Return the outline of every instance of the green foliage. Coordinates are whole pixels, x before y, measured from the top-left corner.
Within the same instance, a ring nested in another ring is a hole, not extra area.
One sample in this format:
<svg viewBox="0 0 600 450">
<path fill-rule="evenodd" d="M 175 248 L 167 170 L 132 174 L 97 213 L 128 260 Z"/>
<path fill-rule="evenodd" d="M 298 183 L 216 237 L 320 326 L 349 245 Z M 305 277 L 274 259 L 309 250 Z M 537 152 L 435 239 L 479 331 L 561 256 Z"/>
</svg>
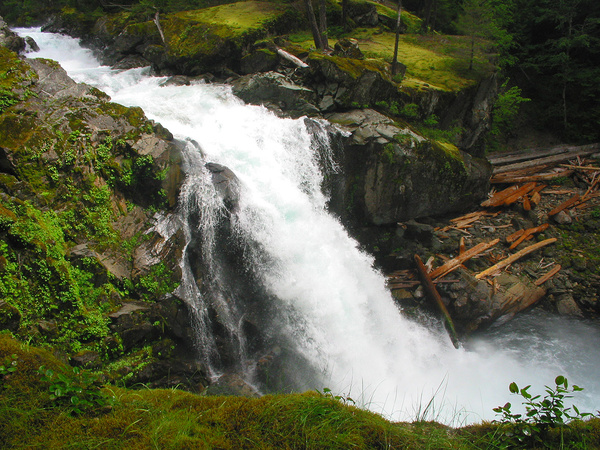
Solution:
<svg viewBox="0 0 600 450">
<path fill-rule="evenodd" d="M 350 405 L 348 404 L 355 405 L 355 401 L 350 397 L 346 395 L 334 395 L 331 389 L 329 388 L 323 388 L 322 392 L 317 389 L 316 391 L 321 395 L 326 398 L 330 398 L 339 401 L 343 404 Z"/>
<path fill-rule="evenodd" d="M 50 399 L 56 406 L 64 408 L 71 414 L 78 415 L 97 410 L 106 406 L 112 406 L 115 398 L 105 395 L 97 384 L 98 377 L 86 371 L 83 371 L 76 367 L 72 367 L 72 372 L 66 374 L 54 371 L 41 366 L 38 371 L 42 382 L 50 383 L 48 390 L 50 394 Z"/>
<path fill-rule="evenodd" d="M 402 108 L 399 113 L 399 115 L 407 119 L 416 119 L 420 117 L 419 109 L 418 105 L 414 103 L 406 103 Z"/>
<path fill-rule="evenodd" d="M 548 428 L 560 428 L 568 426 L 568 423 L 574 420 L 581 420 L 593 416 L 592 413 L 582 412 L 574 405 L 570 407 L 565 405 L 565 401 L 573 397 L 573 393 L 583 391 L 581 387 L 574 385 L 570 388 L 568 381 L 564 376 L 557 376 L 555 380 L 555 388 L 546 386 L 546 394 L 542 399 L 540 395 L 533 395 L 528 392 L 530 385 L 520 389 L 515 382 L 509 384 L 509 389 L 512 394 L 519 394 L 523 399 L 522 403 L 526 410 L 526 414 L 513 413 L 511 403 L 507 403 L 503 406 L 495 407 L 494 411 L 502 416 L 498 422 L 502 424 L 498 438 L 503 446 L 516 447 L 532 447 L 538 445 L 544 445 Z"/>
<path fill-rule="evenodd" d="M 9 375 L 17 370 L 17 357 L 14 353 L 9 357 L 5 357 L 0 364 L 0 382 L 4 376 Z"/>
<path fill-rule="evenodd" d="M 504 142 L 508 139 L 518 116 L 521 105 L 531 100 L 522 96 L 522 90 L 517 86 L 508 87 L 509 80 L 507 79 L 502 85 L 498 96 L 494 104 L 492 112 L 492 126 L 489 134 L 488 143 L 492 150 L 496 150 Z"/>
</svg>

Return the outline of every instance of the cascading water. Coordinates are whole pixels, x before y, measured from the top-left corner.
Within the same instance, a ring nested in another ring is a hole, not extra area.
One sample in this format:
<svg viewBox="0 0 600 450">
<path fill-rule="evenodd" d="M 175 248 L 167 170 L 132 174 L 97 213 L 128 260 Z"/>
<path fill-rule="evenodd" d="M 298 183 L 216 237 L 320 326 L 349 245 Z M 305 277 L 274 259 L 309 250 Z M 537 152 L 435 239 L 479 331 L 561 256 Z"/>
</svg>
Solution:
<svg viewBox="0 0 600 450">
<path fill-rule="evenodd" d="M 195 83 L 189 86 L 161 86 L 165 79 L 150 76 L 146 68 L 119 72 L 101 66 L 88 51 L 81 48 L 75 39 L 24 28 L 18 32 L 32 36 L 43 50 L 30 56 L 57 59 L 75 80 L 91 84 L 107 92 L 115 102 L 143 108 L 147 116 L 162 124 L 180 139 L 188 142 L 186 154 L 186 181 L 180 197 L 180 217 L 161 225 L 165 234 L 170 227 L 183 226 L 189 242 L 183 264 L 184 281 L 178 293 L 197 311 L 198 343 L 217 376 L 220 366 L 215 360 L 221 345 L 212 334 L 210 310 L 218 312 L 239 370 L 252 382 L 258 368 L 251 362 L 258 356 L 247 328 L 249 322 L 264 328 L 262 348 L 285 349 L 290 353 L 288 375 L 296 372 L 295 388 L 328 388 L 348 394 L 369 408 L 397 419 L 423 418 L 458 423 L 494 418 L 492 408 L 508 401 L 508 383 L 531 384 L 538 391 L 560 373 L 586 389 L 581 409 L 596 410 L 600 403 L 600 386 L 594 375 L 599 372 L 600 355 L 597 345 L 571 351 L 583 339 L 599 339 L 597 325 L 548 317 L 527 322 L 527 314 L 513 324 L 466 342 L 463 348 L 455 350 L 439 327 L 424 328 L 403 317 L 386 289 L 383 277 L 373 267 L 373 259 L 359 249 L 340 223 L 326 212 L 326 199 L 321 190 L 322 166 L 335 167 L 329 158 L 324 165 L 317 147 L 328 139 L 321 123 L 312 121 L 310 131 L 305 120 L 280 119 L 261 107 L 247 106 L 233 96 L 226 86 Z M 213 184 L 214 174 L 206 167 L 207 162 L 230 168 L 236 176 L 230 180 L 236 192 L 233 206 Z M 209 284 L 210 299 L 195 285 L 193 269 L 187 264 L 200 258 Z M 219 246 L 223 232 L 235 246 L 235 253 Z M 242 262 L 242 269 L 231 269 L 231 260 Z M 251 281 L 236 289 L 237 281 Z M 551 328 L 539 327 L 550 322 Z"/>
</svg>

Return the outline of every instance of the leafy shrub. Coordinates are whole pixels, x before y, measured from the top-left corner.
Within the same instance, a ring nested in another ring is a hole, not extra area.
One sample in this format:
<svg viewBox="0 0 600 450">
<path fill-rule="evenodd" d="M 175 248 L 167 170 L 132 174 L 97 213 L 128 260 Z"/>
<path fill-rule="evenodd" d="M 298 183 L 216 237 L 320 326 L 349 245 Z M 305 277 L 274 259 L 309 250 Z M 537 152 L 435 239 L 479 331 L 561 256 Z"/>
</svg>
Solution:
<svg viewBox="0 0 600 450">
<path fill-rule="evenodd" d="M 100 387 L 97 383 L 97 376 L 86 371 L 82 371 L 76 367 L 72 367 L 72 374 L 67 374 L 57 373 L 42 366 L 37 370 L 41 377 L 41 381 L 50 383 L 49 389 L 50 398 L 56 406 L 64 407 L 73 415 L 79 415 L 88 412 L 97 410 L 106 406 L 111 406 L 114 402 L 114 398 L 106 396 L 100 389 Z"/>
<path fill-rule="evenodd" d="M 569 422 L 593 416 L 592 413 L 582 412 L 574 405 L 570 407 L 565 406 L 565 401 L 573 397 L 573 393 L 583 391 L 581 387 L 574 385 L 570 388 L 567 379 L 561 375 L 556 377 L 554 389 L 545 385 L 546 394 L 542 399 L 540 395 L 534 396 L 528 392 L 530 385 L 520 389 L 514 381 L 508 386 L 511 393 L 521 395 L 526 410 L 526 414 L 513 413 L 511 403 L 507 403 L 503 406 L 498 406 L 492 410 L 502 416 L 498 422 L 502 425 L 499 436 L 502 445 L 511 448 L 515 447 L 522 448 L 536 446 L 540 444 L 545 445 L 547 431 L 552 428 L 560 428 L 562 437 L 562 429 L 567 426 Z"/>
</svg>

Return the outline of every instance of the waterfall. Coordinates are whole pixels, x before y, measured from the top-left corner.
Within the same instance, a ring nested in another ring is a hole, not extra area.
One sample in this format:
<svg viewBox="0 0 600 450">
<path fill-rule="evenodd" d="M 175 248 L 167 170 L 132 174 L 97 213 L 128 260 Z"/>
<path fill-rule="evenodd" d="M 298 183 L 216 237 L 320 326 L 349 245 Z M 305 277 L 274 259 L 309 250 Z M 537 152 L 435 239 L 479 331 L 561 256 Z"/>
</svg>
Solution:
<svg viewBox="0 0 600 450">
<path fill-rule="evenodd" d="M 598 408 L 600 387 L 594 375 L 599 370 L 600 352 L 590 345 L 584 353 L 568 349 L 576 347 L 582 334 L 598 340 L 598 326 L 559 318 L 532 320 L 519 328 L 505 327 L 467 342 L 456 351 L 437 321 L 427 328 L 404 317 L 386 289 L 384 277 L 374 268 L 374 258 L 359 249 L 338 220 L 329 214 L 321 187 L 325 170 L 336 171 L 335 161 L 322 150 L 328 146 L 325 122 L 278 118 L 263 107 L 246 105 L 233 96 L 228 86 L 195 82 L 188 86 L 167 85 L 164 78 L 151 76 L 147 68 L 118 72 L 102 66 L 72 38 L 22 28 L 19 32 L 34 37 L 42 51 L 27 56 L 57 59 L 76 81 L 89 83 L 108 93 L 116 103 L 142 107 L 148 117 L 167 127 L 177 138 L 188 143 L 184 154 L 186 178 L 179 201 L 178 214 L 161 224 L 163 234 L 182 226 L 188 242 L 182 262 L 183 282 L 177 293 L 195 310 L 198 346 L 216 378 L 224 368 L 241 372 L 248 381 L 261 386 L 272 382 L 271 389 L 329 389 L 354 398 L 359 404 L 398 420 L 431 419 L 454 424 L 494 418 L 492 408 L 508 401 L 508 383 L 531 384 L 537 393 L 559 373 L 586 388 L 583 407 Z M 285 362 L 276 369 L 285 375 L 285 380 L 272 381 L 257 362 L 265 350 Z M 232 170 L 233 204 L 214 183 L 215 174 L 214 170 Z M 198 287 L 195 265 L 201 265 L 204 287 Z M 223 328 L 215 338 L 214 313 L 218 315 Z M 228 361 L 223 361 L 223 336 L 227 337 Z"/>
</svg>

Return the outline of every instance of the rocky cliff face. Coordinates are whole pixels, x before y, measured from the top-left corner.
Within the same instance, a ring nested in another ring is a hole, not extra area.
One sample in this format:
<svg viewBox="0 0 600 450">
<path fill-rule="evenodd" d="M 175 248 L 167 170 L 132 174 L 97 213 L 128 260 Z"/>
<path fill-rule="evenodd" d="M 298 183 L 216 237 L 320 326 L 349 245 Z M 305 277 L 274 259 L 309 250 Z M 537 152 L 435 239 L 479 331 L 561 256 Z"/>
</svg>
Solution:
<svg viewBox="0 0 600 450">
<path fill-rule="evenodd" d="M 476 203 L 488 189 L 491 167 L 483 160 L 475 158 L 452 145 L 427 139 L 406 127 L 402 128 L 398 123 L 383 115 L 371 110 L 357 110 L 344 113 L 337 113 L 327 116 L 331 122 L 340 126 L 350 134 L 347 138 L 341 138 L 343 149 L 340 156 L 341 169 L 339 174 L 331 176 L 332 201 L 331 209 L 341 216 L 359 225 L 393 225 L 397 222 L 464 209 Z"/>
<path fill-rule="evenodd" d="M 0 327 L 37 344 L 49 344 L 74 365 L 108 369 L 109 376 L 131 383 L 140 382 L 165 386 L 183 383 L 191 389 L 200 389 L 206 383 L 191 346 L 191 329 L 185 306 L 169 294 L 178 284 L 180 277 L 178 253 L 184 244 L 182 236 L 178 233 L 166 241 L 152 229 L 158 214 L 167 214 L 175 204 L 181 180 L 180 146 L 166 130 L 148 120 L 139 108 L 127 108 L 110 102 L 107 95 L 92 87 L 72 81 L 60 66 L 49 60 L 24 60 L 6 47 L 0 47 L 0 298 Z M 5 27 L 1 32 L 12 43 L 19 42 Z"/>
</svg>

